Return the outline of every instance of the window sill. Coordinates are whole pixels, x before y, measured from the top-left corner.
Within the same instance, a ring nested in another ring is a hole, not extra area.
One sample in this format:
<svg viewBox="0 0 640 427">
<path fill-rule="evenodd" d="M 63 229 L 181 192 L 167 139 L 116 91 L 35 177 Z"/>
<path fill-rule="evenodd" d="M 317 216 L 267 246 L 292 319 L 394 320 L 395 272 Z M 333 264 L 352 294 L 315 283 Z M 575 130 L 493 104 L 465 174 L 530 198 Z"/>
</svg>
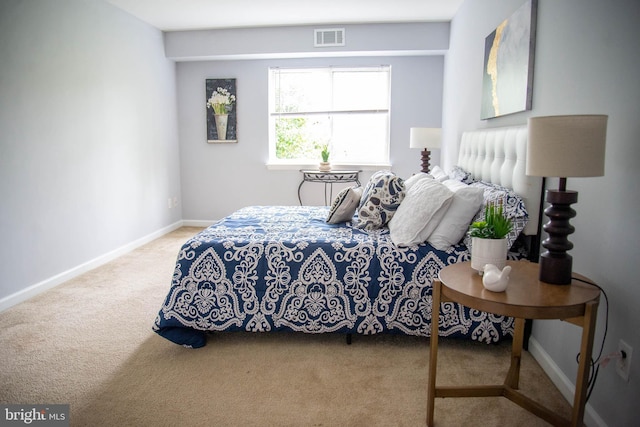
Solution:
<svg viewBox="0 0 640 427">
<path fill-rule="evenodd" d="M 383 169 L 391 169 L 392 165 L 387 163 L 388 164 L 336 164 L 332 163 L 331 165 L 333 170 L 360 170 L 377 171 Z M 305 164 L 301 163 L 299 164 L 285 163 L 266 163 L 267 170 L 314 170 L 318 169 L 318 163 L 312 164 Z"/>
</svg>

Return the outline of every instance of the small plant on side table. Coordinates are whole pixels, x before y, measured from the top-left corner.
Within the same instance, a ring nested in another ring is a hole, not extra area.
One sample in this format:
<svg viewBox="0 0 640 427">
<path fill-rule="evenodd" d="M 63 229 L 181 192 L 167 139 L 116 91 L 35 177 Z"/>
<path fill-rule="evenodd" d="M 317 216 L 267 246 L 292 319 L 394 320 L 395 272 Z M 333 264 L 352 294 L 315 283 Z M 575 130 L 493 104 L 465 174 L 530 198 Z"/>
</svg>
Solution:
<svg viewBox="0 0 640 427">
<path fill-rule="evenodd" d="M 329 150 L 328 145 L 325 144 L 322 148 L 321 155 L 323 163 L 324 162 L 328 162 L 330 153 Z"/>
<path fill-rule="evenodd" d="M 330 154 L 329 149 L 327 144 L 326 144 L 322 146 L 321 154 L 322 160 L 320 164 L 319 169 L 321 171 L 330 171 L 331 167 L 329 163 L 329 156 Z"/>
<path fill-rule="evenodd" d="M 498 207 L 496 204 L 487 204 L 485 207 L 485 219 L 482 221 L 478 221 L 471 224 L 469 233 L 471 237 L 474 237 L 490 239 L 502 239 L 506 237 L 512 229 L 513 227 L 512 221 L 504 216 L 501 202 Z"/>
<path fill-rule="evenodd" d="M 471 267 L 483 274 L 485 264 L 492 264 L 501 269 L 505 266 L 508 247 L 506 238 L 513 227 L 512 221 L 504 215 L 502 204 L 486 204 L 485 209 L 484 220 L 472 223 L 470 227 L 469 234 L 472 239 L 471 248 Z"/>
</svg>

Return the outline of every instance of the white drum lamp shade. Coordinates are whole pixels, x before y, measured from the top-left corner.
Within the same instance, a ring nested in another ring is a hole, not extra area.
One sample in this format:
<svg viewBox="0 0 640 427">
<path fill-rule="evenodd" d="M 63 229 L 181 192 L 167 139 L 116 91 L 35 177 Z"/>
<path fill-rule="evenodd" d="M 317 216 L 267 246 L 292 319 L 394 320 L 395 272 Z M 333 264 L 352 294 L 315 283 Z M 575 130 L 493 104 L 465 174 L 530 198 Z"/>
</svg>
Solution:
<svg viewBox="0 0 640 427">
<path fill-rule="evenodd" d="M 605 143 L 606 139 L 607 115 L 568 115 L 562 116 L 534 117 L 529 119 L 526 174 L 531 176 L 554 177 L 591 177 L 604 175 Z"/>
</svg>

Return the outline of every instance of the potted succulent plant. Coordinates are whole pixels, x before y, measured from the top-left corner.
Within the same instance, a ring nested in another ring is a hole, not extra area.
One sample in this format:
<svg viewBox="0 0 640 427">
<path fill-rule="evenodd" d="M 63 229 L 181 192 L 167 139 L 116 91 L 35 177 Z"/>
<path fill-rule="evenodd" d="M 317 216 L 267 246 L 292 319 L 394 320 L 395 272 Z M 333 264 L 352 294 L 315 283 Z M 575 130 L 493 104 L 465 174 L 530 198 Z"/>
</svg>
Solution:
<svg viewBox="0 0 640 427">
<path fill-rule="evenodd" d="M 485 207 L 484 216 L 484 220 L 471 223 L 469 234 L 471 238 L 471 267 L 482 274 L 486 264 L 492 264 L 502 270 L 506 263 L 508 247 L 506 238 L 513 227 L 512 221 L 504 215 L 502 204 L 488 203 Z"/>
<path fill-rule="evenodd" d="M 319 169 L 321 171 L 327 171 L 331 170 L 331 167 L 329 161 L 329 157 L 330 153 L 329 150 L 328 145 L 324 144 L 322 147 L 321 155 L 322 161 L 320 164 Z"/>
</svg>

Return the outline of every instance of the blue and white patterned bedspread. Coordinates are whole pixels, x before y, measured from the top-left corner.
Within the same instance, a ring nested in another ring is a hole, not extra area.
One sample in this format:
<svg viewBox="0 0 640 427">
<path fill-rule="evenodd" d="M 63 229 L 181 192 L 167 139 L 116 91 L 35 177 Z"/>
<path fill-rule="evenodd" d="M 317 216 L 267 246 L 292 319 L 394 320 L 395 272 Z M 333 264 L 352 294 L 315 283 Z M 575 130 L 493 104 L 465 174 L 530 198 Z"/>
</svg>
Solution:
<svg viewBox="0 0 640 427">
<path fill-rule="evenodd" d="M 312 333 L 334 332 L 368 334 L 392 332 L 424 336 L 430 335 L 432 281 L 444 266 L 469 259 L 465 245 L 455 246 L 446 252 L 438 251 L 426 244 L 410 247 L 398 247 L 391 242 L 387 229 L 366 231 L 354 228 L 351 223 L 333 225 L 325 223 L 328 207 L 270 206 L 255 206 L 241 209 L 199 233 L 184 244 L 179 253 L 170 289 L 153 326 L 154 331 L 173 342 L 190 347 L 200 347 L 206 345 L 206 331 L 240 330 L 262 332 L 284 330 Z M 441 312 L 440 335 L 463 337 L 486 342 L 496 342 L 513 332 L 513 319 L 468 309 L 454 303 L 443 303 Z"/>
</svg>

